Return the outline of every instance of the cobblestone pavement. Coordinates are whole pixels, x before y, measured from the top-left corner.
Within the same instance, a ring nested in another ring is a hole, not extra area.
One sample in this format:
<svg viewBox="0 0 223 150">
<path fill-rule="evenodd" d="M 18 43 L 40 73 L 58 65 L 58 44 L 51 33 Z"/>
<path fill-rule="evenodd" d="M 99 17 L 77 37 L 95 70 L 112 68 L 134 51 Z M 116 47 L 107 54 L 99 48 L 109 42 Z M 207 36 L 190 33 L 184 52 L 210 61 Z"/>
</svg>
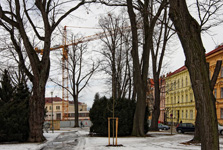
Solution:
<svg viewBox="0 0 223 150">
<path fill-rule="evenodd" d="M 60 134 L 57 138 L 52 141 L 48 143 L 47 144 L 45 147 L 41 148 L 41 150 L 71 150 L 75 149 L 75 145 L 76 147 L 79 141 L 80 137 L 80 136 L 78 132 L 79 131 L 72 131 L 70 132 L 65 132 Z"/>
</svg>

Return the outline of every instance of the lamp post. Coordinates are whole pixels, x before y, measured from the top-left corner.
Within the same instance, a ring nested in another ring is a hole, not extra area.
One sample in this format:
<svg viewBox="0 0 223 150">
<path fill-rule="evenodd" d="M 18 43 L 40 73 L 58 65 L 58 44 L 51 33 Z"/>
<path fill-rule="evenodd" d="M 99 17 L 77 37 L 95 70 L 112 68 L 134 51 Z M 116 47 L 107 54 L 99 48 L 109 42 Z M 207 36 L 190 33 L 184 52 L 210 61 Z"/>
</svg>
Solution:
<svg viewBox="0 0 223 150">
<path fill-rule="evenodd" d="M 53 92 L 51 92 L 51 96 L 52 106 L 52 133 L 54 133 L 54 129 L 53 118 Z"/>
</svg>

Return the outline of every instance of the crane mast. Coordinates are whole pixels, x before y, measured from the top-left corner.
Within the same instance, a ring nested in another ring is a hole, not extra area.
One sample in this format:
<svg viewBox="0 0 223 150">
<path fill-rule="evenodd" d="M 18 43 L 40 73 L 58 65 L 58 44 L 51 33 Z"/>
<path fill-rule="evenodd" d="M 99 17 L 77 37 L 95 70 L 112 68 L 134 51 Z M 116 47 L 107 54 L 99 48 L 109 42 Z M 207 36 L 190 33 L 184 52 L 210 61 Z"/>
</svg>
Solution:
<svg viewBox="0 0 223 150">
<path fill-rule="evenodd" d="M 106 33 L 110 33 L 108 32 L 103 32 L 99 33 L 89 36 L 87 36 L 83 38 L 78 39 L 77 42 L 73 43 L 67 43 L 67 32 L 66 27 L 68 26 L 64 26 L 64 29 L 62 41 L 62 45 L 61 45 L 54 47 L 50 48 L 50 51 L 56 50 L 62 48 L 63 53 L 62 56 L 62 120 L 68 120 L 68 112 L 69 102 L 68 87 L 69 89 L 68 80 L 68 75 L 69 77 L 68 68 L 68 46 L 75 45 L 82 43 L 91 41 L 106 37 Z M 41 54 L 43 54 L 43 49 L 41 49 L 35 48 L 35 51 Z M 125 32 L 129 30 L 130 30 L 130 26 L 128 26 L 123 28 Z M 108 35 L 111 36 L 111 35 L 112 34 Z"/>
<path fill-rule="evenodd" d="M 68 47 L 66 41 L 67 43 L 67 33 L 66 26 L 64 26 L 63 41 L 63 46 L 64 44 L 63 48 L 62 63 L 62 120 L 65 121 L 63 120 L 68 120 L 68 112 L 69 102 L 68 87 L 69 89 L 68 82 Z"/>
</svg>

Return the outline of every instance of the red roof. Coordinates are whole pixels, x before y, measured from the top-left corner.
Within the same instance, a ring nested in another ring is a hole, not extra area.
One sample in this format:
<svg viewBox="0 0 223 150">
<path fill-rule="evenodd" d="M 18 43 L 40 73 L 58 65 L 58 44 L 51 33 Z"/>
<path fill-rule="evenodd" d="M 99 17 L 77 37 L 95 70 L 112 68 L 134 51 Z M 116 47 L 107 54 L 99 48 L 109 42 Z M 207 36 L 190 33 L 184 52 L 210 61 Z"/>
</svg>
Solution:
<svg viewBox="0 0 223 150">
<path fill-rule="evenodd" d="M 53 98 L 49 97 L 46 97 L 45 99 L 45 103 L 52 103 L 52 99 L 54 102 L 62 101 L 63 100 L 59 97 L 51 97 Z"/>
<path fill-rule="evenodd" d="M 154 79 L 149 79 L 148 82 L 150 83 L 151 87 L 154 87 Z M 159 78 L 159 79 L 160 84 L 162 80 L 162 82 L 166 80 L 163 78 Z"/>
<path fill-rule="evenodd" d="M 149 79 L 149 81 L 152 87 L 154 84 L 154 80 L 153 79 Z"/>
<path fill-rule="evenodd" d="M 206 57 L 211 55 L 222 50 L 223 50 L 223 45 L 219 45 L 218 47 L 213 50 L 209 52 L 205 55 Z M 180 72 L 187 69 L 186 66 L 182 66 L 182 67 L 173 72 L 167 73 L 167 76 L 165 77 L 168 77 Z"/>
<path fill-rule="evenodd" d="M 59 102 L 63 100 L 59 97 L 51 97 L 53 98 L 49 97 L 46 97 L 45 99 L 45 103 L 52 103 L 52 99 L 54 102 Z M 70 101 L 69 99 L 69 103 L 72 104 L 74 104 L 74 101 Z M 80 102 L 78 102 L 78 104 L 83 104 Z"/>
<path fill-rule="evenodd" d="M 180 72 L 186 70 L 187 69 L 186 66 L 182 66 L 182 67 L 173 72 L 167 73 L 167 76 L 165 77 L 168 77 Z"/>
<path fill-rule="evenodd" d="M 211 55 L 219 51 L 223 50 L 223 45 L 219 45 L 217 48 L 211 51 L 206 54 L 206 57 Z"/>
</svg>

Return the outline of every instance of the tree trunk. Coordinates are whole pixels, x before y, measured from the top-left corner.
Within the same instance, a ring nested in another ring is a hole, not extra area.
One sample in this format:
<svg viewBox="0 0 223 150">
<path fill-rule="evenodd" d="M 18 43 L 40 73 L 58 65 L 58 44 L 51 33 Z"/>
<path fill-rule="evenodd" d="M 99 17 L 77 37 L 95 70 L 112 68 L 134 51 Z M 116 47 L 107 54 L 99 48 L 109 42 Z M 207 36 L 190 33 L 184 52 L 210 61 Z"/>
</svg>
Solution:
<svg viewBox="0 0 223 150">
<path fill-rule="evenodd" d="M 143 94 L 147 92 L 145 90 L 141 90 L 141 91 L 140 95 L 137 91 L 137 103 L 135 112 L 134 116 L 133 125 L 132 135 L 137 136 L 145 136 L 144 129 L 144 122 L 146 107 L 146 103 L 145 98 L 146 100 L 146 96 L 147 95 Z"/>
<path fill-rule="evenodd" d="M 144 122 L 146 103 L 146 80 L 144 84 L 142 81 L 143 76 L 141 76 L 141 70 L 139 62 L 138 45 L 138 38 L 136 22 L 136 16 L 133 10 L 132 0 L 127 0 L 128 10 L 129 17 L 130 19 L 132 35 L 132 49 L 133 67 L 133 76 L 134 88 L 136 91 L 137 101 L 136 108 L 134 116 L 133 125 L 132 135 L 135 136 L 145 136 L 144 129 Z M 149 71 L 143 73 L 146 73 L 146 77 Z"/>
<path fill-rule="evenodd" d="M 201 143 L 201 138 L 200 127 L 201 125 L 200 124 L 201 120 L 200 122 L 201 116 L 200 118 L 200 113 L 197 112 L 197 114 L 195 124 L 195 129 L 194 138 L 190 141 L 196 143 Z M 196 108 L 197 110 L 197 107 Z"/>
<path fill-rule="evenodd" d="M 75 123 L 74 127 L 79 127 L 79 117 L 78 108 L 79 110 L 78 105 L 78 95 L 74 95 L 73 100 L 74 98 L 74 102 L 75 114 Z"/>
<path fill-rule="evenodd" d="M 158 122 L 160 114 L 160 93 L 159 80 L 159 76 L 156 75 L 154 79 L 155 95 L 155 103 L 153 107 L 152 118 L 151 124 L 150 131 L 158 131 Z"/>
<path fill-rule="evenodd" d="M 45 97 L 45 83 L 43 80 L 42 83 L 34 80 L 33 87 L 33 94 L 30 98 L 29 105 L 29 131 L 30 129 L 28 141 L 31 142 L 39 142 L 44 141 L 46 140 L 44 136 L 43 135 L 43 131 L 42 129 L 44 121 L 44 115 Z"/>
<path fill-rule="evenodd" d="M 190 14 L 187 8 L 186 1 L 184 0 L 170 0 L 170 17 L 173 22 L 177 32 L 179 38 L 183 47 L 186 58 L 185 64 L 188 69 L 190 75 L 192 86 L 194 93 L 197 111 L 203 117 L 198 120 L 200 123 L 201 145 L 202 150 L 219 150 L 219 138 L 217 126 L 217 119 L 213 93 L 212 94 L 211 86 L 208 74 L 208 68 L 206 64 L 205 54 L 205 50 L 203 46 L 200 33 L 201 33 L 201 29 L 197 22 Z"/>
</svg>

